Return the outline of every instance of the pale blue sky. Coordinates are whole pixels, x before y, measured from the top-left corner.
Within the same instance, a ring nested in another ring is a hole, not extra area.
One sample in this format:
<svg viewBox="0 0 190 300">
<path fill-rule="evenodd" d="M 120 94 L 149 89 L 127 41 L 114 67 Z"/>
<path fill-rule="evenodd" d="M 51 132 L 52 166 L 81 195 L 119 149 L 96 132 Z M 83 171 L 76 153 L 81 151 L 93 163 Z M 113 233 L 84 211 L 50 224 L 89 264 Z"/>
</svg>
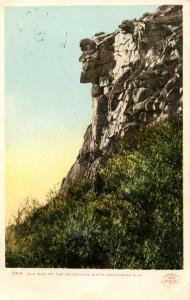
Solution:
<svg viewBox="0 0 190 300">
<path fill-rule="evenodd" d="M 82 38 L 89 37 L 99 31 L 111 32 L 115 30 L 122 20 L 141 17 L 144 12 L 150 12 L 155 11 L 158 6 L 97 6 L 33 7 L 8 7 L 5 11 L 5 84 L 6 120 L 6 144 L 11 146 L 11 142 L 38 138 L 43 139 L 43 135 L 49 131 L 57 135 L 67 133 L 83 135 L 85 128 L 91 120 L 91 107 L 90 84 L 80 84 L 81 65 L 78 60 L 80 53 L 79 43 Z M 66 32 L 68 33 L 66 48 L 61 47 L 65 39 Z"/>
<path fill-rule="evenodd" d="M 6 120 L 5 124 L 6 146 L 6 215 L 8 221 L 22 203 L 26 197 L 37 198 L 40 202 L 44 201 L 47 191 L 63 179 L 74 162 L 83 141 L 83 137 L 86 128 L 91 121 L 92 102 L 91 97 L 91 84 L 80 84 L 80 76 L 82 65 L 78 62 L 81 54 L 79 43 L 82 38 L 90 37 L 100 31 L 113 32 L 124 19 L 139 18 L 145 12 L 154 12 L 158 6 L 75 6 L 49 7 L 7 7 L 5 11 L 5 112 Z M 62 47 L 67 33 L 66 48 Z"/>
</svg>

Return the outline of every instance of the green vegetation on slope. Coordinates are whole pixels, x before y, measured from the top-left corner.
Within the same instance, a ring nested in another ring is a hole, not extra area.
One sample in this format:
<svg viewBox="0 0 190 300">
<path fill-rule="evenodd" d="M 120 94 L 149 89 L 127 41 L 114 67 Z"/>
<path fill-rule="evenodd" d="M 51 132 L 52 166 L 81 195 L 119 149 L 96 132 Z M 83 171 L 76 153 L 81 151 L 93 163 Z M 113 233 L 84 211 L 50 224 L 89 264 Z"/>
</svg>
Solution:
<svg viewBox="0 0 190 300">
<path fill-rule="evenodd" d="M 50 194 L 48 203 L 42 207 L 35 203 L 19 212 L 14 224 L 10 225 L 6 231 L 6 267 L 57 267 L 80 268 L 115 268 L 138 269 L 179 269 L 183 267 L 183 219 L 182 174 L 182 120 L 175 119 L 158 124 L 152 127 L 140 129 L 118 144 L 118 153 L 108 160 L 106 167 L 102 168 L 92 184 L 79 184 L 73 187 L 63 196 L 59 196 L 54 193 Z"/>
</svg>

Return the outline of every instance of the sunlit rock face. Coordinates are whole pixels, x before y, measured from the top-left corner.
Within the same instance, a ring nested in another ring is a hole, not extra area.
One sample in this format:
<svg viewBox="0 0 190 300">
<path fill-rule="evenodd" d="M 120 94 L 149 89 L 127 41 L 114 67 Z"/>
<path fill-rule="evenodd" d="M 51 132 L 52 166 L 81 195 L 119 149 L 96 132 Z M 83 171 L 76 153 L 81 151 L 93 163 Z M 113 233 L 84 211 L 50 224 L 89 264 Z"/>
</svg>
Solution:
<svg viewBox="0 0 190 300">
<path fill-rule="evenodd" d="M 104 164 L 106 160 L 114 151 L 114 146 L 115 142 L 118 138 L 122 138 L 137 127 L 150 125 L 173 116 L 178 115 L 182 116 L 182 46 L 183 42 L 182 23 L 182 6 L 165 5 L 161 7 L 153 14 L 146 13 L 138 20 L 124 20 L 113 33 L 108 34 L 103 32 L 97 33 L 92 37 L 81 40 L 80 45 L 82 53 L 79 59 L 82 65 L 82 69 L 80 83 L 92 83 L 92 88 L 91 92 L 93 108 L 92 122 L 87 129 L 84 138 L 84 143 L 75 163 L 70 170 L 61 187 L 60 194 L 69 186 L 78 181 L 91 180 L 96 174 L 99 168 Z"/>
</svg>

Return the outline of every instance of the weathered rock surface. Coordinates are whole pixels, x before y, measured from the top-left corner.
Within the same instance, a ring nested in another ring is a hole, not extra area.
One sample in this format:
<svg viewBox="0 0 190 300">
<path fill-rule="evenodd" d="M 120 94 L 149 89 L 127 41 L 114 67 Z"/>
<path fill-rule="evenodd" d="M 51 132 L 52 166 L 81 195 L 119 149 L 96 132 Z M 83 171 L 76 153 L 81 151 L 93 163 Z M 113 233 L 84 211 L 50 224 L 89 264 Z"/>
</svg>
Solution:
<svg viewBox="0 0 190 300">
<path fill-rule="evenodd" d="M 91 38 L 83 39 L 80 43 L 82 54 L 79 60 L 82 64 L 81 83 L 92 83 L 92 97 L 93 109 L 92 124 L 88 127 L 84 136 L 84 142 L 76 161 L 69 172 L 62 185 L 60 190 L 60 194 L 69 186 L 78 181 L 85 180 L 91 180 L 95 175 L 100 167 L 114 150 L 114 142 L 119 138 L 126 136 L 129 132 L 135 128 L 155 123 L 175 115 L 182 115 L 182 46 L 183 42 L 182 21 L 182 6 L 164 5 L 159 8 L 154 14 L 145 13 L 141 19 L 132 21 L 124 20 L 113 33 L 109 34 L 102 32 L 96 34 Z"/>
</svg>

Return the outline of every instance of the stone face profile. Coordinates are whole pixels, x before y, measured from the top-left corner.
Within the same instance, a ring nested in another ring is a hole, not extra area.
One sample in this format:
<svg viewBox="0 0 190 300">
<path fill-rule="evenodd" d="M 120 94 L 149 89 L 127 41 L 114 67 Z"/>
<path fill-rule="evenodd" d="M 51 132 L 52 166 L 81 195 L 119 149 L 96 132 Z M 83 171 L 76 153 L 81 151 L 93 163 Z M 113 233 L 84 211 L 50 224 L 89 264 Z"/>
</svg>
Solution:
<svg viewBox="0 0 190 300">
<path fill-rule="evenodd" d="M 92 97 L 93 111 L 92 122 L 87 129 L 84 138 L 84 142 L 76 161 L 69 172 L 60 189 L 61 194 L 65 189 L 79 180 L 91 180 L 106 160 L 114 151 L 114 143 L 117 139 L 125 136 L 137 127 L 150 125 L 161 121 L 176 115 L 182 115 L 182 46 L 183 42 L 182 21 L 182 6 L 178 5 L 163 5 L 155 13 L 151 14 L 148 13 L 138 20 L 134 19 L 134 21 L 124 20 L 113 33 L 109 34 L 102 32 L 97 33 L 92 37 L 81 40 L 80 45 L 82 53 L 79 59 L 82 65 L 82 69 L 80 83 L 92 83 L 92 89 L 91 93 Z"/>
</svg>

